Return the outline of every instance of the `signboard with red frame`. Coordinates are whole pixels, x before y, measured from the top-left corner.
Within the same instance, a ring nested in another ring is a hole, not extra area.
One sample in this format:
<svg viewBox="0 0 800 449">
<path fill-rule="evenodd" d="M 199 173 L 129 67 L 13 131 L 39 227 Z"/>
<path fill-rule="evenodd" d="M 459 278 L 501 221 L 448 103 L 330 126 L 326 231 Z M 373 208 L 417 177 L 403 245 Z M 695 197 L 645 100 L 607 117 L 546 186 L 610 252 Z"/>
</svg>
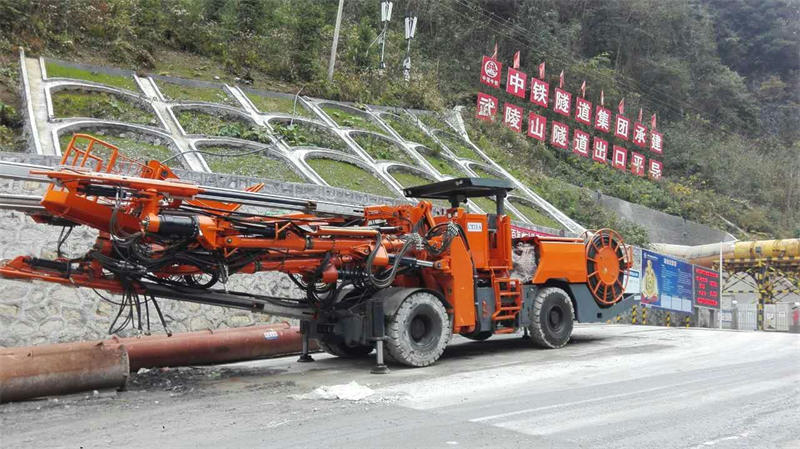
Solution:
<svg viewBox="0 0 800 449">
<path fill-rule="evenodd" d="M 494 59 L 487 56 L 484 56 L 482 60 L 480 81 L 489 86 L 495 88 L 499 88 L 501 79 L 502 67 L 502 63 Z"/>
</svg>

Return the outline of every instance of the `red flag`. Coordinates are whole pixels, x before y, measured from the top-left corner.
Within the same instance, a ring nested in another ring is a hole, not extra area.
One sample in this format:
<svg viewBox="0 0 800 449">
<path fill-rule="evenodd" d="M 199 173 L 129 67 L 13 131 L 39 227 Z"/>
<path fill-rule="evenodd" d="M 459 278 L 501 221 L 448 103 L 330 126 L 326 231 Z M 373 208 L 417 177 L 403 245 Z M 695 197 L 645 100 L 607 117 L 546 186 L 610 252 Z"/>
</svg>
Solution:
<svg viewBox="0 0 800 449">
<path fill-rule="evenodd" d="M 559 88 L 562 88 L 563 90 L 564 78 L 564 71 L 562 70 L 560 74 L 559 84 Z"/>
<path fill-rule="evenodd" d="M 604 93 L 601 89 L 600 104 L 602 106 L 604 106 Z"/>
<path fill-rule="evenodd" d="M 495 43 L 494 50 L 491 59 L 495 59 L 497 58 L 498 50 L 498 45 L 499 44 Z"/>
<path fill-rule="evenodd" d="M 545 62 L 542 62 L 539 66 L 539 79 L 544 80 L 545 76 Z"/>
<path fill-rule="evenodd" d="M 514 69 L 518 69 L 520 64 L 520 51 L 518 51 L 514 54 L 513 61 L 513 67 Z"/>
<path fill-rule="evenodd" d="M 618 106 L 618 113 L 620 114 L 624 114 L 624 97 L 620 102 Z"/>
<path fill-rule="evenodd" d="M 642 108 L 640 108 L 638 116 L 638 118 L 637 122 L 640 123 L 642 122 L 642 115 L 643 113 Z"/>
<path fill-rule="evenodd" d="M 656 129 L 656 115 L 655 112 L 652 116 L 651 121 L 651 129 L 654 130 Z"/>
<path fill-rule="evenodd" d="M 582 83 L 581 88 L 581 96 L 582 98 L 585 97 L 586 86 L 586 82 L 585 79 Z"/>
</svg>

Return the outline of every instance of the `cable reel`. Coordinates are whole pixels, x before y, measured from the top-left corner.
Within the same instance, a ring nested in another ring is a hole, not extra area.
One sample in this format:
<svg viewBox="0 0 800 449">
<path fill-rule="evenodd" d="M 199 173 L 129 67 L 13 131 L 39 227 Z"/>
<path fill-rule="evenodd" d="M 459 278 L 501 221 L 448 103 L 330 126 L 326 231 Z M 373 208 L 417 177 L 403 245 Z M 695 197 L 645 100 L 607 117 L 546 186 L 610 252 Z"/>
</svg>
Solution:
<svg viewBox="0 0 800 449">
<path fill-rule="evenodd" d="M 628 273 L 631 263 L 630 249 L 624 242 L 622 237 L 616 232 L 610 229 L 601 229 L 591 233 L 587 231 L 584 235 L 586 251 L 587 284 L 596 302 L 602 306 L 610 306 L 618 302 L 622 299 L 627 283 Z"/>
</svg>

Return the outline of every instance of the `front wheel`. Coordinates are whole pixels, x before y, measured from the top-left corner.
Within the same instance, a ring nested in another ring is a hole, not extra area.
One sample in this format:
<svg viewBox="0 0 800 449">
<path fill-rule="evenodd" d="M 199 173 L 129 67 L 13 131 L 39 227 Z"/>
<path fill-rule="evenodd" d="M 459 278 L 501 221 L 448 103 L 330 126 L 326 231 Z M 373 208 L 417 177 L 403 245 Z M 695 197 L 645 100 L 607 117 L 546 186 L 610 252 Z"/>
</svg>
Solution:
<svg viewBox="0 0 800 449">
<path fill-rule="evenodd" d="M 442 354 L 452 334 L 450 319 L 441 301 L 433 294 L 423 291 L 419 291 L 407 297 L 401 304 L 396 313 L 387 319 L 385 351 L 389 359 L 408 366 L 421 367 L 433 364 Z"/>
<path fill-rule="evenodd" d="M 554 287 L 548 287 L 539 291 L 530 310 L 530 325 L 528 329 L 532 339 L 537 345 L 546 348 L 559 348 L 565 346 L 569 340 L 573 329 L 574 311 L 570 297 L 564 290 Z"/>
</svg>

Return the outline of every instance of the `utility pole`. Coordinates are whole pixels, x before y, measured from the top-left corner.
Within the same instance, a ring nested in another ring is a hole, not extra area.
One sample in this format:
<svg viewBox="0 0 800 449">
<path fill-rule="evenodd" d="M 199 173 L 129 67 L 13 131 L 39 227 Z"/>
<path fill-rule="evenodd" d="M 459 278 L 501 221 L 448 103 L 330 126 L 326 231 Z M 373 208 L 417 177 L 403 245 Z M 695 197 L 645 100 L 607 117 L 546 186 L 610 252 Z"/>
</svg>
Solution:
<svg viewBox="0 0 800 449">
<path fill-rule="evenodd" d="M 333 77 L 336 56 L 339 36 L 341 22 L 341 18 L 343 10 L 343 4 L 344 0 L 339 0 L 333 40 L 329 62 L 328 73 L 328 81 L 332 81 Z"/>
<path fill-rule="evenodd" d="M 405 18 L 405 37 L 407 44 L 407 49 L 405 58 L 403 62 L 403 74 L 405 81 L 410 81 L 410 76 L 411 65 L 410 50 L 411 41 L 413 38 L 415 33 L 417 21 L 417 17 L 415 16 L 413 17 L 408 14 Z"/>
<path fill-rule="evenodd" d="M 384 60 L 385 48 L 386 35 L 389 22 L 391 18 L 393 2 L 389 1 L 381 1 L 381 20 L 383 27 L 381 33 L 380 39 L 381 43 L 380 62 L 380 69 L 385 69 L 385 64 Z"/>
</svg>

